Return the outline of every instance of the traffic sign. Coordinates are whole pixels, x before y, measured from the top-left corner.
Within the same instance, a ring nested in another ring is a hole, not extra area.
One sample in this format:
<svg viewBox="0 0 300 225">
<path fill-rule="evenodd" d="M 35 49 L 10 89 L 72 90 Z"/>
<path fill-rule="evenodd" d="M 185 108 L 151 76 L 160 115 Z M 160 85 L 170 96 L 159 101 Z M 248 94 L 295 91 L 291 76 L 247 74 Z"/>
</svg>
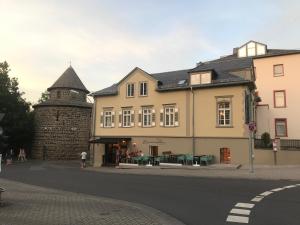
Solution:
<svg viewBox="0 0 300 225">
<path fill-rule="evenodd" d="M 256 131 L 256 123 L 254 122 L 249 122 L 248 127 L 249 131 L 253 132 Z"/>
</svg>

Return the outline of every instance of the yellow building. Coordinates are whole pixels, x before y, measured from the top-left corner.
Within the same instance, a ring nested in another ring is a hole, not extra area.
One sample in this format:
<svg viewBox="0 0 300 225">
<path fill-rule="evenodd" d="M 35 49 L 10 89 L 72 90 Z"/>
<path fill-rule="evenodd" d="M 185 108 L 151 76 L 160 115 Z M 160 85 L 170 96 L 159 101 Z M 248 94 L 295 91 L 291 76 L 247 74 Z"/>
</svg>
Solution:
<svg viewBox="0 0 300 225">
<path fill-rule="evenodd" d="M 214 163 L 247 163 L 249 158 L 248 149 L 248 129 L 246 124 L 250 105 L 246 103 L 254 89 L 252 63 L 248 58 L 238 58 L 232 55 L 216 60 L 197 64 L 196 68 L 185 70 L 151 74 L 146 72 L 139 68 L 134 69 L 116 84 L 92 94 L 94 98 L 94 113 L 93 136 L 91 150 L 96 166 L 113 164 L 124 155 L 131 152 L 142 151 L 144 155 L 161 155 L 167 152 L 173 154 L 214 155 Z"/>
</svg>

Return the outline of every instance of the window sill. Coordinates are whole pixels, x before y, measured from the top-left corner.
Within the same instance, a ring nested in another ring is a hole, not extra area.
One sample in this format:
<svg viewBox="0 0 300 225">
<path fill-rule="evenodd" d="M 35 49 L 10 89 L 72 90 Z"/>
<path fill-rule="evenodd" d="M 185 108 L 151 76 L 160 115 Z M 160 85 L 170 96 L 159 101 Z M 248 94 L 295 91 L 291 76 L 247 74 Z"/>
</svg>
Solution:
<svg viewBox="0 0 300 225">
<path fill-rule="evenodd" d="M 217 124 L 216 128 L 233 128 L 235 127 L 231 125 L 225 126 L 218 126 Z"/>
</svg>

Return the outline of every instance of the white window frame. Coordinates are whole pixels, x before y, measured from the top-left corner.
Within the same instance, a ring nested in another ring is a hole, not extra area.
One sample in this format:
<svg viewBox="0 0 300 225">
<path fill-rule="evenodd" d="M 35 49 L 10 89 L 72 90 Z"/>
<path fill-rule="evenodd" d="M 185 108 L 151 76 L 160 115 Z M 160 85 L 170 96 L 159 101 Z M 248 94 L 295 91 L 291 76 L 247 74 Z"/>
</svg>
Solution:
<svg viewBox="0 0 300 225">
<path fill-rule="evenodd" d="M 104 111 L 103 116 L 103 120 L 104 126 L 105 128 L 109 128 L 112 127 L 112 111 Z M 109 122 L 110 120 L 110 124 Z"/>
<path fill-rule="evenodd" d="M 126 97 L 134 97 L 134 91 L 135 87 L 133 86 L 135 86 L 134 83 L 127 83 L 126 88 Z"/>
<path fill-rule="evenodd" d="M 126 109 L 122 110 L 122 127 L 131 127 L 131 110 L 129 109 Z"/>
<path fill-rule="evenodd" d="M 145 127 L 152 127 L 152 109 L 150 108 L 143 108 L 142 111 L 142 126 Z M 145 120 L 145 117 L 149 119 Z"/>
<path fill-rule="evenodd" d="M 175 125 L 175 107 L 173 106 L 166 106 L 164 109 L 164 126 L 167 127 L 174 127 Z"/>
<path fill-rule="evenodd" d="M 284 65 L 282 64 L 276 64 L 274 65 L 273 66 L 273 76 L 276 77 L 284 76 Z M 280 73 L 276 73 L 276 67 L 281 67 L 282 68 L 282 72 Z"/>
<path fill-rule="evenodd" d="M 142 81 L 144 82 L 140 82 L 139 89 L 139 95 L 142 96 L 148 96 L 148 82 Z"/>
<path fill-rule="evenodd" d="M 231 101 L 218 101 L 217 104 L 217 126 L 220 127 L 227 127 L 232 126 L 232 116 Z M 228 107 L 219 107 L 223 104 L 229 104 Z M 226 119 L 226 112 L 229 113 L 229 119 Z M 223 114 L 223 118 L 220 118 L 221 113 Z M 226 120 L 229 120 L 229 123 L 226 123 Z"/>
</svg>

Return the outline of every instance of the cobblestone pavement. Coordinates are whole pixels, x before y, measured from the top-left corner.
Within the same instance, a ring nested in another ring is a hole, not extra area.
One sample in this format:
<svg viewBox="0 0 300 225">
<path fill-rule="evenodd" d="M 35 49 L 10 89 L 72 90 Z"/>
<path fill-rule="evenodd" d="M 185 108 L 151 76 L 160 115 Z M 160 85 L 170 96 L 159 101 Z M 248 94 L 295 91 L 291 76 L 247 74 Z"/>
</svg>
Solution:
<svg viewBox="0 0 300 225">
<path fill-rule="evenodd" d="M 88 225 L 103 225 L 101 224 L 118 225 L 160 225 L 164 224 L 169 225 L 183 224 L 175 219 L 155 209 L 141 205 L 105 198 L 101 198 L 88 195 L 62 191 L 24 184 L 17 182 L 9 181 L 5 179 L 0 179 L 0 186 L 6 189 L 2 196 L 2 202 L 0 208 L 0 225 Z"/>
</svg>

